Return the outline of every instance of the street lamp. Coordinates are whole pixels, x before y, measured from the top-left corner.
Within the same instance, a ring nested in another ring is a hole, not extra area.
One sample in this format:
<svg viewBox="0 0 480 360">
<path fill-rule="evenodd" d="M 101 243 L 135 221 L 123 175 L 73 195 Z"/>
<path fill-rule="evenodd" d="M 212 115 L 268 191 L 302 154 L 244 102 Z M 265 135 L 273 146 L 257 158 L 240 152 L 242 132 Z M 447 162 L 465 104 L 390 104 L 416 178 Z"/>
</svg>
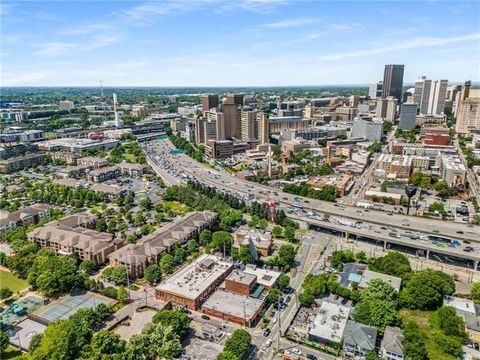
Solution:
<svg viewBox="0 0 480 360">
<path fill-rule="evenodd" d="M 412 197 L 416 194 L 417 190 L 418 189 L 414 186 L 412 185 L 408 185 L 406 186 L 405 187 L 405 193 L 408 198 L 407 215 L 409 215 L 410 203 Z"/>
</svg>

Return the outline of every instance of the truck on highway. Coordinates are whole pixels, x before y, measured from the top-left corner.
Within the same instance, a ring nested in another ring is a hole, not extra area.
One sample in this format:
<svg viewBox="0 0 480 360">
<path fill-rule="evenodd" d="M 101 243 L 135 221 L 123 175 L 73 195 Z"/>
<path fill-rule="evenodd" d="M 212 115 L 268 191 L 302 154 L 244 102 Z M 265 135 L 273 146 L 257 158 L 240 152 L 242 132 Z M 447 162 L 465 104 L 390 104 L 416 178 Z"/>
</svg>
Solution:
<svg viewBox="0 0 480 360">
<path fill-rule="evenodd" d="M 343 218 L 339 219 L 337 221 L 338 224 L 347 226 L 355 228 L 357 227 L 358 223 L 357 221 L 354 221 Z"/>
</svg>

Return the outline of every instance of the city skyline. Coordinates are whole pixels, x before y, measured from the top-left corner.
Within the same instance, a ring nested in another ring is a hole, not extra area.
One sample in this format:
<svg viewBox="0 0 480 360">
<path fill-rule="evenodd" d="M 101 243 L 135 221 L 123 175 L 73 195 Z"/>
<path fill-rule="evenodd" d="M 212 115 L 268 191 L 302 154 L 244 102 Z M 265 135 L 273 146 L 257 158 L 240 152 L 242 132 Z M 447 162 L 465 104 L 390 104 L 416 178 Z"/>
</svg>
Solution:
<svg viewBox="0 0 480 360">
<path fill-rule="evenodd" d="M 294 2 L 275 0 L 250 0 L 221 2 L 214 0 L 199 0 L 192 2 L 169 1 L 159 2 L 89 2 L 87 6 L 80 2 L 3 2 L 1 10 L 2 23 L 1 40 L 1 86 L 97 86 L 100 79 L 107 86 L 150 86 L 154 87 L 297 86 L 367 84 L 383 79 L 384 64 L 405 64 L 404 84 L 414 83 L 423 74 L 430 79 L 447 79 L 451 82 L 479 81 L 480 35 L 478 17 L 480 5 L 474 2 L 413 2 L 409 3 L 363 2 Z"/>
</svg>

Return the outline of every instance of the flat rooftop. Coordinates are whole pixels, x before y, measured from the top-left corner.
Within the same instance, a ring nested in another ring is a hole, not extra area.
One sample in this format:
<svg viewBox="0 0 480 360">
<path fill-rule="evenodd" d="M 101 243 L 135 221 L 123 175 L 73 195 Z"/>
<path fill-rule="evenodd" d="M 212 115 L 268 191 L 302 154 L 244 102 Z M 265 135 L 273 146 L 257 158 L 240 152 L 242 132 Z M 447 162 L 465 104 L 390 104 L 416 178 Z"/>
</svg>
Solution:
<svg viewBox="0 0 480 360">
<path fill-rule="evenodd" d="M 320 310 L 313 322 L 309 331 L 309 335 L 310 335 L 333 342 L 341 342 L 350 312 L 351 308 L 343 306 L 326 301 L 323 301 L 320 307 Z"/>
<path fill-rule="evenodd" d="M 400 291 L 401 282 L 401 278 L 372 271 L 367 269 L 363 272 L 361 281 L 360 282 L 358 286 L 361 288 L 363 288 L 367 287 L 369 282 L 375 279 L 379 279 L 382 280 L 392 286 L 396 291 Z"/>
<path fill-rule="evenodd" d="M 235 270 L 230 273 L 226 280 L 235 281 L 233 282 L 240 283 L 246 285 L 250 285 L 256 281 L 256 277 L 254 274 L 248 273 L 239 270 Z"/>
<path fill-rule="evenodd" d="M 215 281 L 233 268 L 233 263 L 224 260 L 217 256 L 207 254 L 203 254 L 192 263 L 184 267 L 175 273 L 163 283 L 156 287 L 157 289 L 165 292 L 179 295 L 185 298 L 194 300 L 207 289 Z"/>
<path fill-rule="evenodd" d="M 212 294 L 206 302 L 202 305 L 202 309 L 209 309 L 215 311 L 221 312 L 228 315 L 243 319 L 249 320 L 253 319 L 263 304 L 263 301 L 247 296 L 222 290 L 219 289 Z"/>
<path fill-rule="evenodd" d="M 446 306 L 451 306 L 455 308 L 455 309 L 466 313 L 470 313 L 474 315 L 476 315 L 476 310 L 474 302 L 471 300 L 457 297 L 449 296 L 445 296 L 443 300 L 443 305 Z"/>
<path fill-rule="evenodd" d="M 276 283 L 281 274 L 281 272 L 271 270 L 267 270 L 262 268 L 254 268 L 247 266 L 244 270 L 245 273 L 248 273 L 256 276 L 257 278 L 257 283 L 265 287 L 270 288 Z"/>
</svg>

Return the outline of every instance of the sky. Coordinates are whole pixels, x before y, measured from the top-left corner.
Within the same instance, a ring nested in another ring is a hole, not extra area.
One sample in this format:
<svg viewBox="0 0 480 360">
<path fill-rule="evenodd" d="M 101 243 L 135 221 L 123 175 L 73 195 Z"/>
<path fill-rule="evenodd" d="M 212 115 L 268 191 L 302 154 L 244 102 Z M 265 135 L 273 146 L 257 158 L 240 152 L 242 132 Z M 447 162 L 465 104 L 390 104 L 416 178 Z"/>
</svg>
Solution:
<svg viewBox="0 0 480 360">
<path fill-rule="evenodd" d="M 405 64 L 405 82 L 413 82 L 422 75 L 432 79 L 447 79 L 453 82 L 480 79 L 480 2 L 446 1 L 365 1 L 227 0 L 99 1 L 2 1 L 0 11 L 0 86 L 98 86 L 100 80 L 107 86 L 266 86 L 368 84 L 382 79 L 384 64 Z"/>
</svg>

